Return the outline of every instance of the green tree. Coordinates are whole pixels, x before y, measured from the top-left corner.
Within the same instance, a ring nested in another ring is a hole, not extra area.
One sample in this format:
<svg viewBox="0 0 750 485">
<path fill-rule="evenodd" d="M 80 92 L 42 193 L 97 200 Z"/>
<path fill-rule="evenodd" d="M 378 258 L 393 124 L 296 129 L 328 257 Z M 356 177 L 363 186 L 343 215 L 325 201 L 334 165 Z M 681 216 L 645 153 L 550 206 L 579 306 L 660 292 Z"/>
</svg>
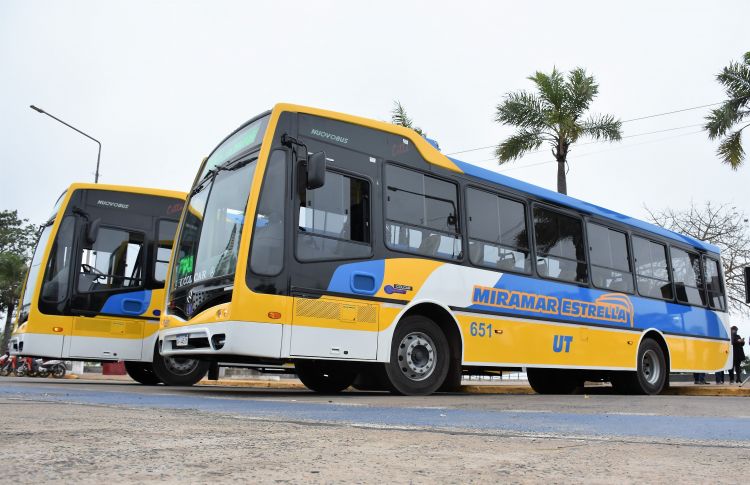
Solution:
<svg viewBox="0 0 750 485">
<path fill-rule="evenodd" d="M 583 68 L 577 68 L 569 72 L 566 77 L 554 67 L 550 75 L 538 71 L 528 78 L 535 84 L 536 92 L 520 91 L 508 93 L 496 109 L 496 121 L 503 124 L 517 127 L 517 131 L 497 146 L 495 153 L 499 163 L 503 164 L 517 159 L 546 143 L 550 145 L 557 164 L 557 191 L 563 194 L 567 194 L 566 168 L 568 155 L 573 144 L 584 136 L 596 140 L 617 141 L 621 140 L 621 122 L 612 115 L 588 114 L 589 107 L 600 89 L 593 76 L 589 76 Z"/>
<path fill-rule="evenodd" d="M 0 211 L 0 313 L 6 313 L 6 322 L 4 331 L 0 335 L 0 351 L 4 351 L 11 327 L 11 320 L 27 269 L 27 264 L 31 256 L 36 239 L 37 227 L 29 223 L 27 219 L 20 219 L 16 211 Z"/>
<path fill-rule="evenodd" d="M 705 128 L 711 140 L 722 138 L 717 149 L 717 154 L 721 160 L 735 170 L 743 164 L 745 155 L 742 145 L 741 132 L 750 125 L 750 112 L 750 51 L 744 54 L 742 62 L 730 62 L 715 78 L 724 88 L 728 99 L 706 117 L 707 122 Z"/>
<path fill-rule="evenodd" d="M 414 126 L 412 119 L 408 116 L 405 109 L 398 100 L 394 101 L 394 106 L 391 112 L 391 122 L 396 125 L 401 126 L 412 129 L 425 138 L 427 135 L 421 128 Z"/>
</svg>

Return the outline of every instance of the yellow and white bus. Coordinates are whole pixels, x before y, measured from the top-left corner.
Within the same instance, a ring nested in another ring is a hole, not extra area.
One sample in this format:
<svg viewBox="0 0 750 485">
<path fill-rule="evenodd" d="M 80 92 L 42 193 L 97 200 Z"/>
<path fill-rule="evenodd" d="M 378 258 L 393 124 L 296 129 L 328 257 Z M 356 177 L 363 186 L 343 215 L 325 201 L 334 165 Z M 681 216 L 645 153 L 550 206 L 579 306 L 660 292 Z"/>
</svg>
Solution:
<svg viewBox="0 0 750 485">
<path fill-rule="evenodd" d="M 591 204 L 449 158 L 412 130 L 377 121 L 302 106 L 279 104 L 240 127 L 217 146 L 199 169 L 180 224 L 159 338 L 162 355 L 263 364 L 293 363 L 302 382 L 315 391 L 336 393 L 357 380 L 404 394 L 426 394 L 459 386 L 462 371 L 489 372 L 501 369 L 526 369 L 532 388 L 542 393 L 570 393 L 586 380 L 611 381 L 620 392 L 655 394 L 667 387 L 669 371 L 712 371 L 727 368 L 731 358 L 725 296 L 718 248 Z"/>
<path fill-rule="evenodd" d="M 58 199 L 51 217 L 42 228 L 25 284 L 9 347 L 10 353 L 22 356 L 94 361 L 124 361 L 127 372 L 135 380 L 144 384 L 192 385 L 206 375 L 208 364 L 192 359 L 161 357 L 156 350 L 157 333 L 164 300 L 164 285 L 178 221 L 184 205 L 186 194 L 172 191 L 110 185 L 77 183 L 70 186 Z"/>
</svg>

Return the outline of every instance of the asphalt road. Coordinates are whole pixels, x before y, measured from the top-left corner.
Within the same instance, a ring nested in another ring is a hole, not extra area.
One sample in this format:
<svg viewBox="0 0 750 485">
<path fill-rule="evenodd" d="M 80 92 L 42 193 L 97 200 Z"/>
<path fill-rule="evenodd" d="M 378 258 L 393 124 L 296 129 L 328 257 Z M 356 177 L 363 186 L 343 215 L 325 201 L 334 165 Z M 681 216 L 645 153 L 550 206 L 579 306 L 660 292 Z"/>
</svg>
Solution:
<svg viewBox="0 0 750 485">
<path fill-rule="evenodd" d="M 733 483 L 745 472 L 750 456 L 750 398 L 734 397 L 575 395 L 570 396 L 442 394 L 426 397 L 400 397 L 382 393 L 343 393 L 332 397 L 300 391 L 201 386 L 189 388 L 148 387 L 128 382 L 2 378 L 0 382 L 0 409 L 4 409 L 0 436 L 6 448 L 33 452 L 35 459 L 10 464 L 6 474 L 23 481 L 50 482 L 58 480 L 130 482 L 169 481 L 303 481 L 420 482 L 567 481 L 571 479 L 588 482 L 635 481 L 669 482 L 678 478 Z M 92 462 L 56 459 L 51 451 L 57 447 L 82 456 L 92 455 Z"/>
</svg>

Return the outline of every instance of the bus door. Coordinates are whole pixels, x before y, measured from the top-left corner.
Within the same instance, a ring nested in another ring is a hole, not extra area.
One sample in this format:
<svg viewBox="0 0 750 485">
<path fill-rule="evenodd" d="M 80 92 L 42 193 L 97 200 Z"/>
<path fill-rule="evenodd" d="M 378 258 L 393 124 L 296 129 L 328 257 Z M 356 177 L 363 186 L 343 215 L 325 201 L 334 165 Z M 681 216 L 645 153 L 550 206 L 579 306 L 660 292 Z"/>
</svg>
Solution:
<svg viewBox="0 0 750 485">
<path fill-rule="evenodd" d="M 71 307 L 74 320 L 68 355 L 77 358 L 124 360 L 141 360 L 146 319 L 142 316 L 150 306 L 152 292 L 144 288 L 145 235 L 141 232 L 119 228 L 101 226 L 92 241 L 84 239 Z"/>
<path fill-rule="evenodd" d="M 336 145 L 305 139 L 309 153 L 325 151 L 327 162 L 325 182 L 322 187 L 312 189 L 306 188 L 305 162 L 298 162 L 295 167 L 297 184 L 293 214 L 296 233 L 293 246 L 296 257 L 289 258 L 294 266 L 291 277 L 292 292 L 295 297 L 291 331 L 290 354 L 296 356 L 344 359 L 376 359 L 379 305 L 370 299 L 379 289 L 378 263 L 372 261 L 373 215 L 373 208 L 380 206 L 377 183 L 381 159 Z"/>
</svg>

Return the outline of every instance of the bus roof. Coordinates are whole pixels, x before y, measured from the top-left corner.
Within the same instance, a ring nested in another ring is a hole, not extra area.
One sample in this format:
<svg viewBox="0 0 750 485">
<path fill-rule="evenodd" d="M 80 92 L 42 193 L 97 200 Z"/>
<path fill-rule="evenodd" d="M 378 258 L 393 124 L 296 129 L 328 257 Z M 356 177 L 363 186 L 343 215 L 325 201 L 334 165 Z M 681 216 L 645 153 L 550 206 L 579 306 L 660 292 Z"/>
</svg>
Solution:
<svg viewBox="0 0 750 485">
<path fill-rule="evenodd" d="M 719 254 L 720 250 L 717 246 L 694 238 L 689 236 L 680 234 L 650 223 L 624 215 L 617 212 L 553 191 L 465 162 L 449 157 L 458 167 L 465 174 L 517 190 L 561 206 L 573 209 L 588 214 L 617 221 L 626 225 L 692 246 L 710 252 Z"/>
<path fill-rule="evenodd" d="M 275 112 L 286 111 L 306 113 L 331 118 L 401 135 L 409 138 L 428 162 L 441 167 L 514 189 L 549 202 L 585 213 L 616 221 L 640 230 L 657 235 L 712 253 L 719 254 L 721 250 L 716 246 L 692 237 L 680 234 L 650 223 L 621 214 L 617 212 L 510 177 L 446 156 L 439 151 L 433 141 L 429 141 L 411 129 L 384 122 L 322 109 L 286 103 L 279 103 L 273 107 Z"/>
<path fill-rule="evenodd" d="M 131 186 L 115 185 L 95 183 L 74 183 L 69 186 L 67 190 L 71 192 L 75 190 L 84 189 L 88 190 L 92 189 L 99 190 L 105 190 L 150 195 L 175 198 L 185 200 L 187 196 L 187 192 L 176 191 L 154 188 L 139 187 Z"/>
</svg>

